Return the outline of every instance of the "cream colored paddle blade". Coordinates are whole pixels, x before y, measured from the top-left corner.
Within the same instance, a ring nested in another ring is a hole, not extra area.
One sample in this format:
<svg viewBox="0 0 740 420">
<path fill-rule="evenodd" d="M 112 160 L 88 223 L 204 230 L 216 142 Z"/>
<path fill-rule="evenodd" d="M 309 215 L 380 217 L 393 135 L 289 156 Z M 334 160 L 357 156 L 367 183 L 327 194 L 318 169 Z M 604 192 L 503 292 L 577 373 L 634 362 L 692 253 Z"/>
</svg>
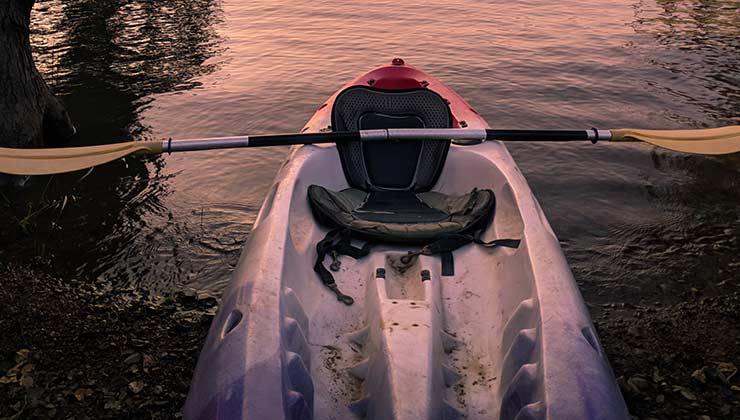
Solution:
<svg viewBox="0 0 740 420">
<path fill-rule="evenodd" d="M 612 141 L 629 141 L 640 140 L 657 146 L 676 151 L 689 153 L 715 155 L 735 153 L 740 152 L 740 126 L 728 126 L 719 128 L 684 130 L 656 130 L 622 129 L 611 130 L 612 136 Z"/>
<path fill-rule="evenodd" d="M 19 175 L 45 175 L 76 171 L 89 168 L 115 160 L 134 153 L 139 154 L 157 154 L 162 153 L 162 141 L 136 141 L 134 142 L 118 143 L 94 146 L 62 148 L 34 149 L 0 148 L 0 173 Z"/>
</svg>

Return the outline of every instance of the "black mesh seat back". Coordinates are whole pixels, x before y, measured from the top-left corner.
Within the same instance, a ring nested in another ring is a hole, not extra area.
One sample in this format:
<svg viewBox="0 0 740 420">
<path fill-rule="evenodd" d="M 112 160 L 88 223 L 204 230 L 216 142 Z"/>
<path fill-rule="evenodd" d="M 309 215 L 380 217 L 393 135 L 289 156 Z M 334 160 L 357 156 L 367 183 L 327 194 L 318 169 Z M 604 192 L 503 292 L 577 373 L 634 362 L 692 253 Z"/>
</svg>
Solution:
<svg viewBox="0 0 740 420">
<path fill-rule="evenodd" d="M 366 143 L 356 142 L 342 143 L 337 146 L 347 181 L 352 187 L 369 191 L 388 190 L 427 191 L 433 187 L 442 169 L 449 147 L 449 141 L 395 141 Z M 444 99 L 434 92 L 426 89 L 402 91 L 386 91 L 359 86 L 346 89 L 337 96 L 332 112 L 332 126 L 335 131 L 354 131 L 362 129 L 395 128 L 449 128 L 452 124 L 452 114 Z"/>
</svg>

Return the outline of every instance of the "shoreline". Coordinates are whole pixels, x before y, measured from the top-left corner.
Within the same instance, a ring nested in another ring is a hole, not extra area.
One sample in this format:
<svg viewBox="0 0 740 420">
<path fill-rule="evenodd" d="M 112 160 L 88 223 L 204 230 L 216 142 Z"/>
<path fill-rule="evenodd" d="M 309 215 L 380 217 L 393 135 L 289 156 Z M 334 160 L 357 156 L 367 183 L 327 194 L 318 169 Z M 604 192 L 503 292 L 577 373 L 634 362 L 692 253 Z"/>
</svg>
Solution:
<svg viewBox="0 0 740 420">
<path fill-rule="evenodd" d="M 133 290 L 101 291 L 95 284 L 52 276 L 48 262 L 37 260 L 25 265 L 0 264 L 0 333 L 5 339 L 0 342 L 0 420 L 35 419 L 111 419 L 124 417 L 134 419 L 179 419 L 197 358 L 218 304 L 217 299 L 192 292 L 177 292 L 168 297 L 153 296 Z M 659 308 L 639 307 L 623 304 L 606 304 L 593 314 L 596 329 L 634 420 L 671 419 L 711 420 L 740 418 L 740 375 L 736 374 L 740 362 L 736 349 L 740 347 L 740 291 L 720 296 L 697 299 Z"/>
</svg>

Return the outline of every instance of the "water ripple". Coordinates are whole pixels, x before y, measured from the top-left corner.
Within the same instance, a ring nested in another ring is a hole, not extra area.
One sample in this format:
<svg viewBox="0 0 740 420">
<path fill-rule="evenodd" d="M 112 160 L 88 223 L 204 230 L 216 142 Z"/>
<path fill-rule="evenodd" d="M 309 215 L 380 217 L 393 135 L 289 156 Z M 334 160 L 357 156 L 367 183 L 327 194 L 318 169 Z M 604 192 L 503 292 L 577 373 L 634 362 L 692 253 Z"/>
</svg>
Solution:
<svg viewBox="0 0 740 420">
<path fill-rule="evenodd" d="M 740 121 L 740 6 L 736 0 L 615 0 L 608 5 L 596 0 L 391 1 L 362 2 L 195 0 L 38 0 L 34 10 L 32 41 L 40 71 L 67 104 L 81 134 L 78 144 L 104 143 L 129 138 L 195 137 L 298 130 L 320 102 L 358 73 L 398 55 L 446 81 L 497 127 L 560 128 L 635 126 L 672 128 L 715 126 Z M 735 261 L 739 251 L 740 159 L 683 156 L 642 145 L 526 144 L 509 144 L 560 239 L 588 301 L 667 301 L 693 287 L 712 289 L 726 278 L 740 277 Z M 23 233 L 19 221 L 28 227 L 28 208 L 5 204 L 1 239 L 28 244 L 23 249 L 55 254 L 60 265 L 114 286 L 166 290 L 187 285 L 218 291 L 223 287 L 286 149 L 179 154 L 143 162 L 133 159 L 102 167 L 80 182 L 81 174 L 35 181 L 29 189 L 6 198 L 13 203 L 43 203 L 34 234 Z"/>
</svg>

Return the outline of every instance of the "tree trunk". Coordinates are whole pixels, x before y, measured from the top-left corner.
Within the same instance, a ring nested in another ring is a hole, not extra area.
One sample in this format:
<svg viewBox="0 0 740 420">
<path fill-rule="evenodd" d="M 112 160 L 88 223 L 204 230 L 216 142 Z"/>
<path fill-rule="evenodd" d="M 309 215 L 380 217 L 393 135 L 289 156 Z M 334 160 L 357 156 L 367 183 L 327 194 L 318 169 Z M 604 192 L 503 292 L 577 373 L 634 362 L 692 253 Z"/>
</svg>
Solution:
<svg viewBox="0 0 740 420">
<path fill-rule="evenodd" d="M 54 96 L 36 68 L 32 56 L 30 41 L 30 15 L 35 0 L 0 0 L 0 146 L 13 147 L 38 147 L 57 144 L 71 137 L 76 131 L 62 103 Z"/>
</svg>

